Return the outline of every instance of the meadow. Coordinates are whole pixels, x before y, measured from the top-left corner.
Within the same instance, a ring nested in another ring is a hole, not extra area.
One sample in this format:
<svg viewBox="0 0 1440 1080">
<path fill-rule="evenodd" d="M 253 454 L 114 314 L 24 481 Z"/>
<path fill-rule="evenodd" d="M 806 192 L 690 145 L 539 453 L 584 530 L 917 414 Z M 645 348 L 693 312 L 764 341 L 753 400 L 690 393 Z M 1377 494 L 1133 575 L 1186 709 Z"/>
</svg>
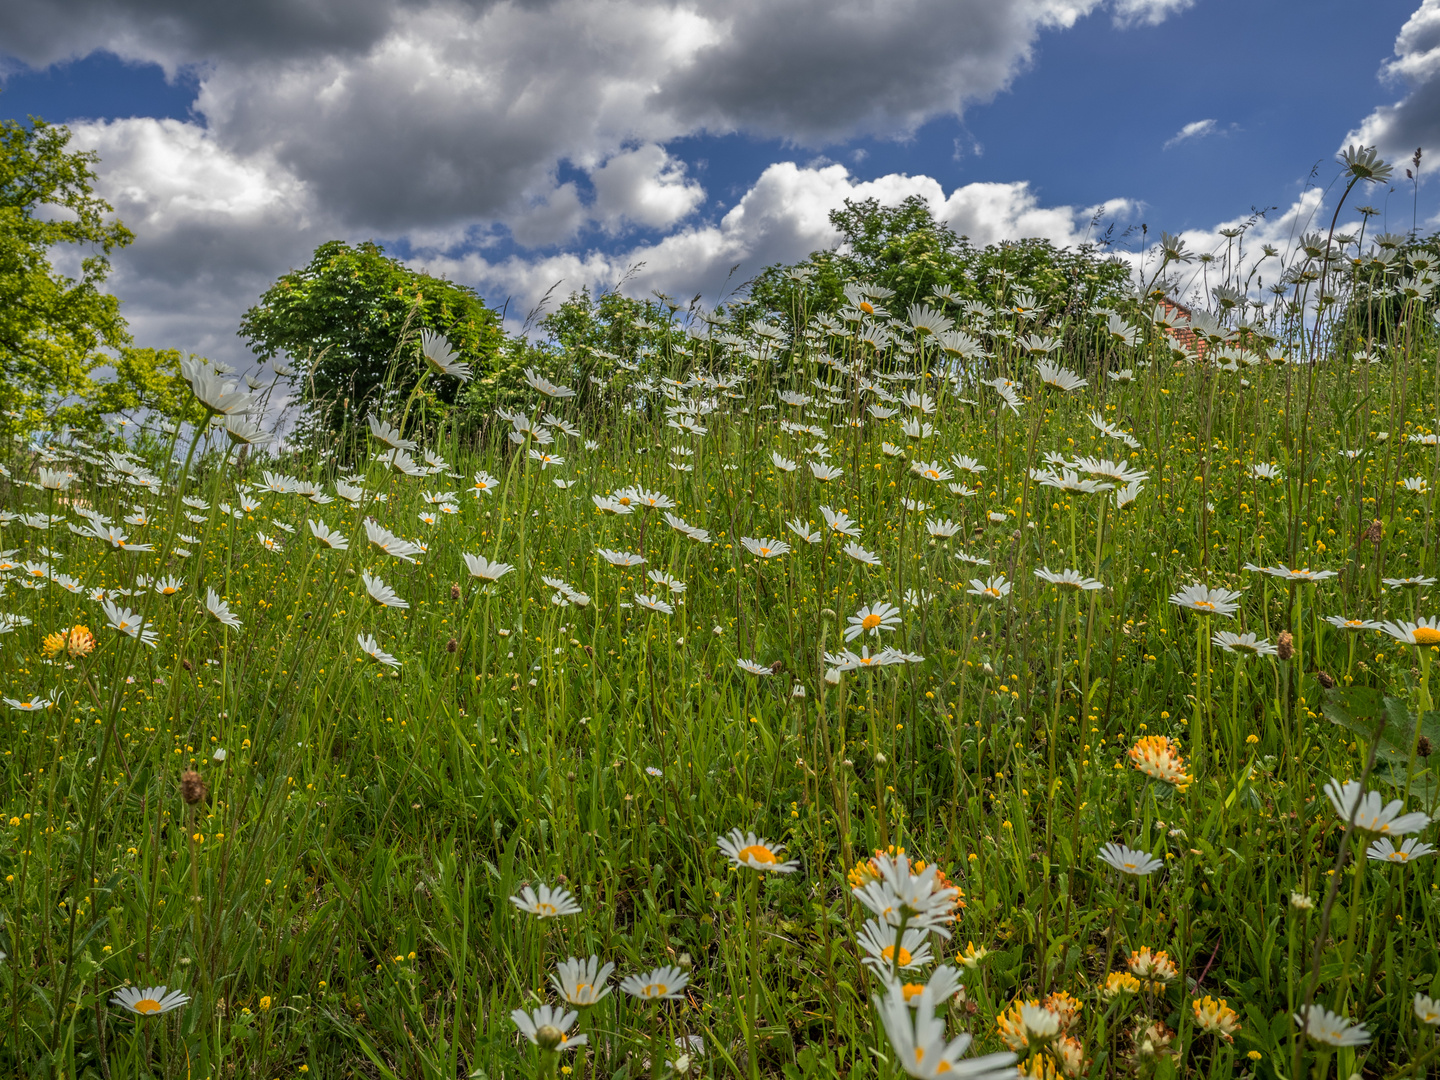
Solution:
<svg viewBox="0 0 1440 1080">
<path fill-rule="evenodd" d="M 1048 311 L 1003 281 L 983 300 L 899 295 L 857 280 L 839 314 L 707 312 L 672 347 L 531 373 L 479 439 L 414 419 L 414 394 L 360 415 L 329 446 L 281 447 L 257 425 L 270 384 L 187 361 L 186 375 L 211 421 L 192 428 L 137 421 L 98 437 L 11 431 L 0 479 L 0 689 L 4 694 L 0 838 L 0 1061 L 7 1075 L 83 1077 L 1010 1077 L 1419 1077 L 1440 1069 L 1440 900 L 1431 822 L 1440 799 L 1430 668 L 1440 640 L 1434 605 L 1440 380 L 1426 254 L 1326 236 L 1270 305 L 1220 291 L 1218 311 L 1183 315 L 1143 290 L 1129 309 Z M 1382 250 L 1378 301 L 1332 307 L 1322 334 L 1301 294 L 1323 295 L 1331 245 L 1348 245 L 1341 278 Z M 415 330 L 391 364 L 433 380 L 469 377 L 440 336 Z"/>
</svg>

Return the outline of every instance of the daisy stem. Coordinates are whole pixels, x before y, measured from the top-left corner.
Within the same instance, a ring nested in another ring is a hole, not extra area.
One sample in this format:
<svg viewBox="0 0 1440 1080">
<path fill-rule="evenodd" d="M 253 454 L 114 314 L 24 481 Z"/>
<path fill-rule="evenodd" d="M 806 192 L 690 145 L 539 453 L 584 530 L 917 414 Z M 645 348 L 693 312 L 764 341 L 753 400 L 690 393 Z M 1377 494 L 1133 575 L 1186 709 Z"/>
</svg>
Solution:
<svg viewBox="0 0 1440 1080">
<path fill-rule="evenodd" d="M 750 949 L 751 971 L 750 985 L 747 990 L 748 1019 L 747 1024 L 747 1063 L 751 1080 L 759 1080 L 758 1057 L 759 1044 L 757 1020 L 761 973 L 759 918 L 759 899 L 760 871 L 751 872 L 749 913 L 750 917 Z"/>
<path fill-rule="evenodd" d="M 1066 614 L 1067 590 L 1061 589 L 1057 627 L 1054 670 L 1055 689 L 1049 737 L 1048 756 L 1049 773 L 1046 804 L 1046 850 L 1050 849 L 1052 837 L 1053 807 L 1056 787 L 1057 753 L 1060 711 L 1064 679 L 1063 668 L 1063 647 L 1066 630 Z"/>
<path fill-rule="evenodd" d="M 1197 773 L 1202 765 L 1204 756 L 1204 701 L 1202 689 L 1203 670 L 1205 662 L 1205 647 L 1208 625 L 1205 619 L 1199 619 L 1197 623 L 1197 632 L 1194 723 L 1191 735 L 1193 746 L 1192 758 Z"/>
</svg>

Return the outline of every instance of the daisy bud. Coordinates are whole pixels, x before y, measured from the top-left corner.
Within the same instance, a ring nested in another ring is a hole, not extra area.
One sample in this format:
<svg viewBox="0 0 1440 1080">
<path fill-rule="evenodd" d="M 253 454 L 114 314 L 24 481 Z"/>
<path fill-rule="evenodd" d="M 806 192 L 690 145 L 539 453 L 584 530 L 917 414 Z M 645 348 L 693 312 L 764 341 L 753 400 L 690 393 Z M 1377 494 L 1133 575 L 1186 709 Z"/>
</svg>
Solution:
<svg viewBox="0 0 1440 1080">
<path fill-rule="evenodd" d="M 874 756 L 875 764 L 882 765 L 886 764 L 888 760 L 886 756 L 883 752 L 877 752 Z"/>
<path fill-rule="evenodd" d="M 535 1038 L 536 1043 L 542 1050 L 554 1051 L 564 1039 L 564 1033 L 552 1025 L 547 1024 L 539 1027 L 536 1031 Z"/>
<path fill-rule="evenodd" d="M 1288 632 L 1281 632 L 1278 637 L 1277 642 L 1277 655 L 1280 660 L 1287 661 L 1293 657 L 1294 653 L 1293 636 Z"/>
<path fill-rule="evenodd" d="M 208 795 L 208 788 L 198 772 L 187 770 L 180 776 L 182 798 L 185 803 L 192 806 L 205 800 Z"/>
</svg>

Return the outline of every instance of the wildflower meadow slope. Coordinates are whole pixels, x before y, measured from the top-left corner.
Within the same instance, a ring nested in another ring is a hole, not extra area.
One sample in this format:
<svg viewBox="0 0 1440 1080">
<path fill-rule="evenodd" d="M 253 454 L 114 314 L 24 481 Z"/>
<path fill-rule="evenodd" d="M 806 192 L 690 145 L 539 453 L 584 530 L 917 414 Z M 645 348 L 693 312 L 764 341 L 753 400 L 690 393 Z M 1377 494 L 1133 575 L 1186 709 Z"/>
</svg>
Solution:
<svg viewBox="0 0 1440 1080">
<path fill-rule="evenodd" d="M 960 1076 L 1422 1076 L 1440 1062 L 1440 885 L 1431 843 L 1440 795 L 1431 666 L 1437 647 L 1437 340 L 1425 256 L 1332 235 L 1297 253 L 1287 292 L 1261 304 L 1237 286 L 1183 321 L 1148 288 L 1126 309 L 1048 310 L 1001 278 L 983 300 L 901 295 L 855 280 L 838 315 L 810 313 L 801 269 L 791 312 L 710 312 L 662 349 L 536 369 L 475 439 L 394 399 L 323 448 L 278 447 L 260 423 L 267 386 L 188 360 L 186 374 L 208 423 L 93 438 L 11 433 L 0 478 L 0 688 L 5 696 L 0 872 L 0 1060 L 7 1074 L 77 1077 Z M 393 358 L 437 380 L 469 378 L 441 336 L 425 333 Z M 1161 267 L 1188 257 L 1169 239 Z"/>
</svg>

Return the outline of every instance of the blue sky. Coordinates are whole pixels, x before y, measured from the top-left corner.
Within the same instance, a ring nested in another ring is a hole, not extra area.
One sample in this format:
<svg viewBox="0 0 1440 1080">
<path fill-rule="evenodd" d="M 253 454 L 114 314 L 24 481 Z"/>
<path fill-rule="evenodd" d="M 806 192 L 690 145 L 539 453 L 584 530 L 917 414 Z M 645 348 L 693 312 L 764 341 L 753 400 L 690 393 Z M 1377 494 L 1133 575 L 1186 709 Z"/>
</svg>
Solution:
<svg viewBox="0 0 1440 1080">
<path fill-rule="evenodd" d="M 84 22 L 89 0 L 65 0 L 83 31 L 43 8 L 0 17 L 0 40 L 20 43 L 5 65 L 0 113 L 72 123 L 79 143 L 100 151 L 102 185 L 140 238 L 114 283 L 147 333 L 180 335 L 180 347 L 226 349 L 236 316 L 262 287 L 325 238 L 376 238 L 418 263 L 521 303 L 555 280 L 599 284 L 628 262 L 646 261 L 642 286 L 706 289 L 730 258 L 753 268 L 830 243 L 823 212 L 847 194 L 897 198 L 916 191 L 982 242 L 1029 231 L 1071 243 L 1085 236 L 1086 208 L 1107 203 L 1118 234 L 1128 225 L 1203 234 L 1258 207 L 1283 220 L 1313 176 L 1323 189 L 1335 175 L 1334 154 L 1352 132 L 1370 136 L 1392 155 L 1437 125 L 1426 100 L 1440 47 L 1438 0 L 1017 0 L 983 4 L 948 24 L 921 0 L 854 6 L 913 25 L 876 44 L 830 7 L 783 4 L 726 6 L 734 24 L 631 0 L 632 32 L 612 39 L 585 21 L 600 4 L 540 23 L 482 1 L 463 17 L 410 0 L 420 14 L 405 23 L 355 0 L 359 29 L 339 41 L 328 23 L 295 27 L 257 11 L 254 27 L 149 22 L 149 6 L 107 5 L 103 19 Z M 1394 189 L 1366 193 L 1395 232 L 1410 228 L 1413 191 L 1400 170 Z M 853 70 L 805 101 L 796 81 L 823 82 L 834 69 L 821 47 Z M 476 43 L 511 42 L 505 64 L 478 43 L 472 58 L 453 44 L 473 31 Z M 1435 228 L 1437 189 L 1421 185 L 1417 218 Z M 820 46 L 783 36 L 810 19 Z M 649 55 L 671 47 L 680 59 L 655 66 Z M 516 119 L 517 103 L 534 98 L 535 115 Z M 495 88 L 511 96 L 477 106 Z"/>
</svg>

